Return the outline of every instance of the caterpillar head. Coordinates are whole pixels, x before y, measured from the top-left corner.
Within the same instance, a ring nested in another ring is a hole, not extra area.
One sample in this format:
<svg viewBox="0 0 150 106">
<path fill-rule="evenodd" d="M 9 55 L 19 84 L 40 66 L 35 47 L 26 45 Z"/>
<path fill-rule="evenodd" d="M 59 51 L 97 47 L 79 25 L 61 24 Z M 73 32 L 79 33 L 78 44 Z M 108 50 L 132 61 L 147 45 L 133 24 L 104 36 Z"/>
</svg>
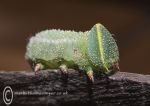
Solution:
<svg viewBox="0 0 150 106">
<path fill-rule="evenodd" d="M 119 54 L 117 45 L 114 38 L 112 36 L 110 32 L 102 25 L 98 23 L 99 24 L 94 25 L 90 31 L 89 30 L 88 37 L 88 56 L 90 61 L 94 66 L 104 70 L 105 73 L 109 73 L 111 71 L 110 69 L 115 66 L 118 62 L 119 58 Z"/>
</svg>

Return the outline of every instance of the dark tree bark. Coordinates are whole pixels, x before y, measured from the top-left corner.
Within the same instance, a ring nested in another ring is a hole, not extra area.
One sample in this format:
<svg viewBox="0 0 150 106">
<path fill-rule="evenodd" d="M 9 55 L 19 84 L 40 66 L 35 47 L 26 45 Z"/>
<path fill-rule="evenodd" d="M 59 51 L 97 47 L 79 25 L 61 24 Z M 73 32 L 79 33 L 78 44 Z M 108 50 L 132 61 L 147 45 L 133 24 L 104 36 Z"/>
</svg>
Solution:
<svg viewBox="0 0 150 106">
<path fill-rule="evenodd" d="M 116 105 L 126 106 L 131 105 L 140 106 L 150 105 L 150 75 L 145 75 L 123 72 L 117 72 L 117 73 L 113 75 L 108 77 L 101 75 L 95 75 L 95 80 L 94 84 L 92 84 L 88 81 L 87 83 L 86 77 L 84 74 L 80 76 L 78 72 L 73 70 L 69 70 L 68 80 L 67 82 L 66 77 L 61 77 L 61 73 L 59 71 L 55 70 L 46 70 L 40 72 L 36 75 L 32 72 L 27 71 L 19 72 L 9 72 L 1 71 L 0 74 L 0 106 L 6 105 L 5 104 L 2 99 L 3 97 L 3 91 L 6 86 L 10 86 L 12 88 L 14 97 L 12 101 L 11 105 L 18 105 L 22 106 L 23 105 L 27 105 L 31 106 L 33 105 L 37 106 L 38 105 L 61 106 L 69 106 L 74 105 L 78 106 L 82 105 L 101 106 L 118 106 Z"/>
</svg>

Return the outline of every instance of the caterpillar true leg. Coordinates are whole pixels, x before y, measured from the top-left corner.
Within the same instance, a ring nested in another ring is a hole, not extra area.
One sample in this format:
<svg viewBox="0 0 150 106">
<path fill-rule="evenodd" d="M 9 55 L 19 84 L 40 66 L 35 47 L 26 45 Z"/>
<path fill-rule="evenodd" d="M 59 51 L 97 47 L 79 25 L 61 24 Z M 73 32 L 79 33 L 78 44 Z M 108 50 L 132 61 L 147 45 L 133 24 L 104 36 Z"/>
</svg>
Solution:
<svg viewBox="0 0 150 106">
<path fill-rule="evenodd" d="M 43 69 L 43 65 L 41 63 L 37 63 L 34 68 L 34 70 L 35 74 L 39 73 L 37 72 Z"/>
<path fill-rule="evenodd" d="M 93 71 L 91 67 L 88 67 L 86 71 L 87 76 L 92 83 L 94 82 L 94 78 Z"/>
</svg>

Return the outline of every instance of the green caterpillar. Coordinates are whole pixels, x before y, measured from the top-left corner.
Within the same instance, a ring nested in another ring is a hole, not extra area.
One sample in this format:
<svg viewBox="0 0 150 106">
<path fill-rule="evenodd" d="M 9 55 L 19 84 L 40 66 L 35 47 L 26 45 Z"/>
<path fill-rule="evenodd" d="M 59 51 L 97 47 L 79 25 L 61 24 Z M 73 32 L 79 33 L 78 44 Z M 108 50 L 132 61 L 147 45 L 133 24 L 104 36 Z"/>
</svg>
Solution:
<svg viewBox="0 0 150 106">
<path fill-rule="evenodd" d="M 27 50 L 25 56 L 31 66 L 34 70 L 36 72 L 40 70 L 47 69 L 55 69 L 59 68 L 63 73 L 67 74 L 68 68 L 79 69 L 84 71 L 87 75 L 91 81 L 94 81 L 93 72 L 97 72 L 100 71 L 106 73 L 104 74 L 108 74 L 116 70 L 116 69 L 113 68 L 119 68 L 118 66 L 119 54 L 117 45 L 114 39 L 110 33 L 103 25 L 98 23 L 91 28 L 91 30 L 83 32 L 68 31 L 51 29 L 53 30 L 47 30 L 37 33 L 36 36 L 30 38 L 29 42 L 27 46 Z"/>
</svg>

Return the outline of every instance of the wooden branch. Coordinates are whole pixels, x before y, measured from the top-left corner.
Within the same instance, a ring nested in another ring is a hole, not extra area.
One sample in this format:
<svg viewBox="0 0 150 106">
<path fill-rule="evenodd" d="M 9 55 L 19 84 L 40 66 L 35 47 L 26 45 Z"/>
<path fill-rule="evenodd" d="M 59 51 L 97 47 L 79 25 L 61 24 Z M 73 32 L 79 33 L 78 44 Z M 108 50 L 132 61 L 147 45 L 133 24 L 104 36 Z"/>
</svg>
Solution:
<svg viewBox="0 0 150 106">
<path fill-rule="evenodd" d="M 108 106 L 125 105 L 123 106 L 132 105 L 138 106 L 140 105 L 144 106 L 146 105 L 150 105 L 150 75 L 145 75 L 123 72 L 118 72 L 108 78 L 107 77 L 95 75 L 95 81 L 93 85 L 89 83 L 87 83 L 85 75 L 79 75 L 78 71 L 73 70 L 69 70 L 68 82 L 66 79 L 61 77 L 61 73 L 57 70 L 44 70 L 35 75 L 34 72 L 25 71 L 19 72 L 14 72 L 16 71 L 11 72 L 1 71 L 0 74 L 0 106 L 6 105 L 5 104 L 2 99 L 3 95 L 3 90 L 6 86 L 10 86 L 12 88 L 14 97 L 11 105 L 21 105 L 19 106 L 26 105 L 36 105 L 63 106 L 69 106 L 74 105 L 78 106 L 82 105 L 101 106 Z"/>
</svg>

